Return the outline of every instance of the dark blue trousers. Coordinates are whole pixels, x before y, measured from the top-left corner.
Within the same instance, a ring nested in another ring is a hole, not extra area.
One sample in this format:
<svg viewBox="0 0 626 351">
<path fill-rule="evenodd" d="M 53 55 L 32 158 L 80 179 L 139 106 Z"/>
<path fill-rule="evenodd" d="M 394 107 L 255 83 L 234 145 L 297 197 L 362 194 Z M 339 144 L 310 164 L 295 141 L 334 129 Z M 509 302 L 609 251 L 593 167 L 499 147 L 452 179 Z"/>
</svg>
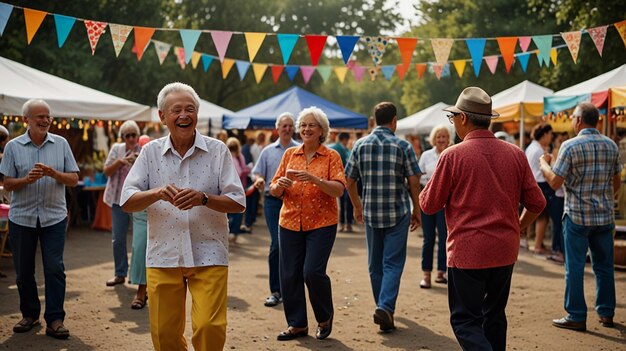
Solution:
<svg viewBox="0 0 626 351">
<path fill-rule="evenodd" d="M 246 197 L 246 207 L 244 224 L 248 227 L 251 227 L 254 223 L 256 221 L 259 201 L 260 199 L 260 195 L 259 191 L 255 189 L 251 195 Z"/>
<path fill-rule="evenodd" d="M 508 301 L 513 265 L 483 269 L 470 269 L 448 268 L 448 295 L 451 325 L 458 341 L 463 350 L 477 350 L 484 351 L 489 350 L 506 351 L 507 322 L 505 310 Z"/>
<path fill-rule="evenodd" d="M 279 230 L 279 217 L 281 208 L 283 203 L 281 199 L 272 196 L 266 193 L 264 199 L 264 215 L 270 236 L 270 246 L 268 255 L 269 275 L 269 281 L 270 293 L 280 293 L 281 289 L 280 283 L 279 260 L 279 240 L 278 236 Z"/>
</svg>

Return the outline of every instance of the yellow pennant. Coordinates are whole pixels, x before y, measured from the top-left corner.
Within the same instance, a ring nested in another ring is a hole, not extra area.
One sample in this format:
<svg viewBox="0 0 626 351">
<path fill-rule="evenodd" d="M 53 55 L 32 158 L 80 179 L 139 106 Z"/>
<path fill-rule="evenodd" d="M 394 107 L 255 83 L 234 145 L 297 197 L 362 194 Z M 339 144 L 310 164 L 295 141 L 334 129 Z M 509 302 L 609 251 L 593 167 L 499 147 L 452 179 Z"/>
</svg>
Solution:
<svg viewBox="0 0 626 351">
<path fill-rule="evenodd" d="M 30 44 L 34 36 L 38 30 L 42 22 L 48 13 L 43 11 L 34 10 L 26 8 L 24 8 L 24 16 L 26 24 L 27 39 L 27 43 Z"/>
<path fill-rule="evenodd" d="M 263 77 L 267 69 L 268 65 L 266 64 L 261 64 L 253 63 L 252 65 L 255 78 L 255 79 L 258 85 L 259 84 Z"/>
<path fill-rule="evenodd" d="M 345 80 L 345 79 L 348 69 L 347 67 L 335 67 L 334 70 L 340 82 L 341 83 L 343 84 Z"/>
<path fill-rule="evenodd" d="M 247 33 L 244 33 L 249 56 L 249 61 L 252 62 L 259 50 L 264 40 L 266 33 L 245 32 Z"/>
<path fill-rule="evenodd" d="M 193 69 L 197 69 L 195 68 L 197 67 L 202 55 L 201 53 L 195 51 L 192 53 L 192 57 L 191 60 Z"/>
<path fill-rule="evenodd" d="M 557 64 L 557 60 L 558 52 L 556 48 L 552 48 L 550 54 L 550 58 L 554 66 L 555 65 Z"/>
<path fill-rule="evenodd" d="M 462 78 L 466 65 L 466 61 L 464 60 L 455 60 L 454 59 L 453 64 L 460 78 Z"/>
<path fill-rule="evenodd" d="M 225 79 L 235 63 L 235 60 L 227 58 L 224 58 L 224 60 L 221 65 L 222 69 L 222 75 L 223 79 Z"/>
</svg>

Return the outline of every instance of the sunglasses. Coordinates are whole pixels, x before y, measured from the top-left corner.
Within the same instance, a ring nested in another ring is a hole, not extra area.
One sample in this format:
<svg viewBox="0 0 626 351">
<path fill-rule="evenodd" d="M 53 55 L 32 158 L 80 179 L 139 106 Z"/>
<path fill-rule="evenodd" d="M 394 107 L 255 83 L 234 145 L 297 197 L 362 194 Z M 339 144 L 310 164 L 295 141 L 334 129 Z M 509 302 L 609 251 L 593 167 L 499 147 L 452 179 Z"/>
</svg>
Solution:
<svg viewBox="0 0 626 351">
<path fill-rule="evenodd" d="M 137 136 L 137 134 L 135 133 L 127 133 L 129 134 L 125 134 L 124 137 L 126 139 L 132 138 L 136 138 Z"/>
</svg>

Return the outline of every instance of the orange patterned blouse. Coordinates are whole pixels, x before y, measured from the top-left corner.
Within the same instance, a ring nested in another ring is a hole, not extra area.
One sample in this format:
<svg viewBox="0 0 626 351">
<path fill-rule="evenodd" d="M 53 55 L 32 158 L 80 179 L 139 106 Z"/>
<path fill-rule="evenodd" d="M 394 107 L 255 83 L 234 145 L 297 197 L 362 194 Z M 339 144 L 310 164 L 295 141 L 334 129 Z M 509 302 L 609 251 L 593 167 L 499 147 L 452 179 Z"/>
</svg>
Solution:
<svg viewBox="0 0 626 351">
<path fill-rule="evenodd" d="M 333 225 L 338 223 L 338 207 L 336 198 L 328 195 L 313 184 L 307 181 L 295 181 L 293 185 L 284 191 L 283 205 L 281 209 L 279 222 L 280 226 L 293 231 L 307 231 Z M 337 152 L 321 144 L 308 166 L 303 145 L 287 149 L 282 159 L 278 169 L 271 183 L 276 183 L 279 178 L 283 177 L 288 169 L 304 170 L 321 179 L 340 182 L 345 186 L 344 170 L 340 156 Z"/>
</svg>

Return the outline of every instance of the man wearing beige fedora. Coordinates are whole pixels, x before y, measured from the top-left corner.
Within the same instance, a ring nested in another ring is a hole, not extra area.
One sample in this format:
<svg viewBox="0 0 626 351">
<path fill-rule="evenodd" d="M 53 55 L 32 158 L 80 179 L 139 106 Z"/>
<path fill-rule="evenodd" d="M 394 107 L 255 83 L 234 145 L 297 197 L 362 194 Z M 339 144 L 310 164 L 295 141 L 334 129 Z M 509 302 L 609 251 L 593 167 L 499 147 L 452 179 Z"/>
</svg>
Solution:
<svg viewBox="0 0 626 351">
<path fill-rule="evenodd" d="M 488 129 L 492 119 L 499 116 L 492 109 L 492 101 L 487 93 L 476 87 L 467 87 L 460 95 L 455 105 L 443 110 L 450 112 L 448 116 L 462 142 L 448 148 L 441 153 L 437 167 L 431 179 L 418 197 L 423 213 L 433 214 L 444 208 L 448 229 L 447 245 L 448 293 L 451 326 L 460 345 L 465 350 L 505 350 L 507 325 L 505 310 L 508 299 L 514 263 L 517 259 L 521 228 L 526 228 L 545 207 L 546 201 L 534 178 L 523 151 L 514 145 L 498 139 Z M 518 218 L 518 207 L 521 202 L 526 208 Z"/>
</svg>

